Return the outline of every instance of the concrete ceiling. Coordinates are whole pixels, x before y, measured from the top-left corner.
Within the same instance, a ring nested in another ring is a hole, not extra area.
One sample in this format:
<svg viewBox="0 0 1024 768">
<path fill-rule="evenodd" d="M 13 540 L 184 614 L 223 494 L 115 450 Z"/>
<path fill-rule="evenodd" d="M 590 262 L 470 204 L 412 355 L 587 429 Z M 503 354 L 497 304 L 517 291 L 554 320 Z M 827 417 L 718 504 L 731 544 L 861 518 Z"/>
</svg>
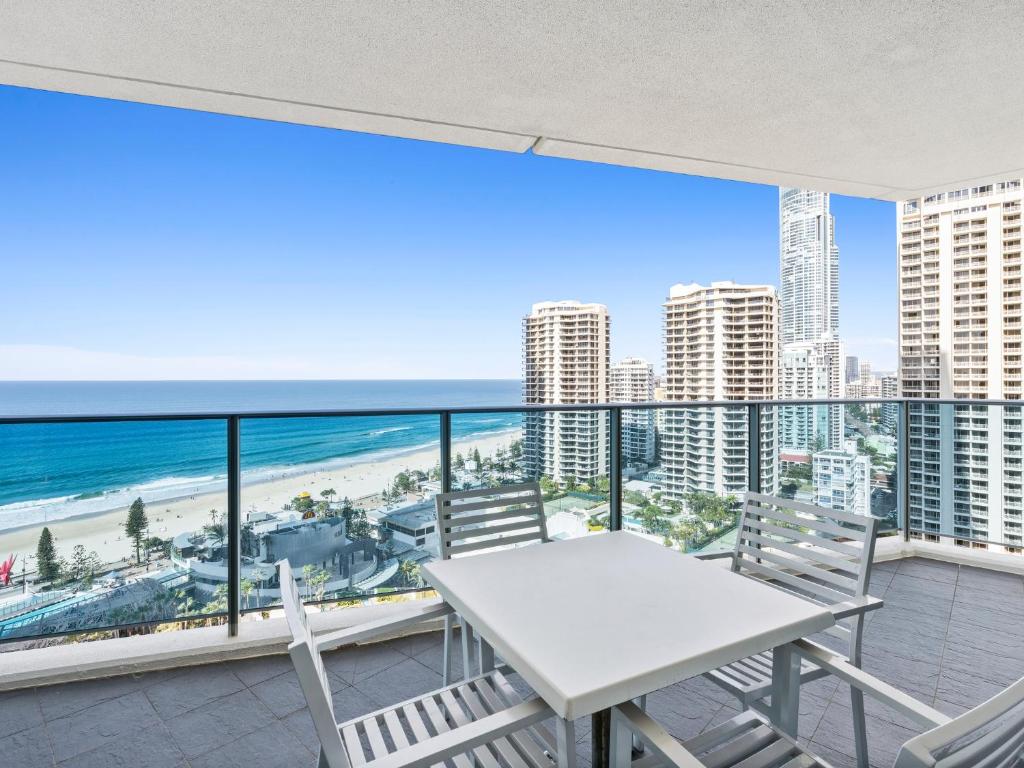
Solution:
<svg viewBox="0 0 1024 768">
<path fill-rule="evenodd" d="M 1024 8 L 1019 1 L 871 0 L 706 0 L 699 2 L 604 0 L 300 0 L 0 0 L 0 83 L 307 124 L 772 184 L 787 184 L 868 197 L 899 199 L 1024 174 Z"/>
</svg>

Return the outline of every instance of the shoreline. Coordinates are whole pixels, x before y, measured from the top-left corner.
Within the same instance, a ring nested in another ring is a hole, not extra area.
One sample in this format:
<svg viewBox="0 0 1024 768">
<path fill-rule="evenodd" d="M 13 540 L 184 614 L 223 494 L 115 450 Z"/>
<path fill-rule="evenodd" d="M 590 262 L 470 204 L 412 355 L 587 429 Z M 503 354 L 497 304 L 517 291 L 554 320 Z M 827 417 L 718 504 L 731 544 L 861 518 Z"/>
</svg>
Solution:
<svg viewBox="0 0 1024 768">
<path fill-rule="evenodd" d="M 440 459 L 436 441 L 430 444 L 391 451 L 366 454 L 340 464 L 331 461 L 308 465 L 296 465 L 290 473 L 286 467 L 268 477 L 245 480 L 243 474 L 241 503 L 243 514 L 253 510 L 277 511 L 303 490 L 318 498 L 323 489 L 334 488 L 336 501 L 346 497 L 354 499 L 378 493 L 391 483 L 398 473 L 408 470 L 429 471 Z M 47 526 L 54 537 L 59 556 L 69 558 L 74 545 L 82 544 L 88 552 L 94 550 L 105 564 L 125 563 L 134 552 L 123 531 L 124 519 L 132 499 L 109 509 L 90 511 L 53 520 L 32 522 L 16 527 L 0 529 L 0 558 L 17 553 L 16 571 L 20 571 L 20 561 L 25 554 L 34 555 L 40 531 Z M 226 505 L 226 479 L 219 478 L 221 488 L 176 496 L 145 501 L 151 536 L 168 539 L 184 531 L 194 530 L 209 522 L 212 508 L 224 513 Z M 515 428 L 483 433 L 453 440 L 453 454 L 477 448 L 483 456 L 492 456 L 499 447 L 506 448 L 521 436 L 521 430 Z M 265 473 L 269 468 L 263 468 L 249 473 Z"/>
<path fill-rule="evenodd" d="M 122 494 L 132 497 L 126 502 L 113 501 L 109 506 L 39 521 L 34 521 L 0 528 L 0 542 L 8 534 L 31 528 L 39 528 L 73 520 L 83 520 L 102 516 L 128 507 L 135 497 L 141 496 L 147 507 L 178 502 L 200 496 L 211 496 L 226 492 L 227 474 L 182 479 L 189 481 L 166 487 L 173 492 L 169 495 L 147 493 L 147 487 L 169 479 L 149 480 L 132 485 L 89 494 L 63 497 L 59 501 L 39 500 L 44 502 L 31 507 L 32 502 L 13 502 L 0 506 L 0 514 L 6 508 L 30 513 L 46 506 L 64 505 L 82 501 L 98 501 Z M 319 462 L 289 465 L 271 465 L 245 470 L 241 474 L 242 489 L 272 482 L 298 479 L 328 471 L 340 471 L 362 465 L 410 457 L 437 448 L 439 440 L 432 441 L 402 448 L 379 449 L 352 456 L 330 458 Z M 460 445 L 516 435 L 521 436 L 521 428 L 511 428 L 474 433 L 452 441 L 453 454 Z M 192 485 L 191 491 L 182 491 L 182 486 Z"/>
</svg>

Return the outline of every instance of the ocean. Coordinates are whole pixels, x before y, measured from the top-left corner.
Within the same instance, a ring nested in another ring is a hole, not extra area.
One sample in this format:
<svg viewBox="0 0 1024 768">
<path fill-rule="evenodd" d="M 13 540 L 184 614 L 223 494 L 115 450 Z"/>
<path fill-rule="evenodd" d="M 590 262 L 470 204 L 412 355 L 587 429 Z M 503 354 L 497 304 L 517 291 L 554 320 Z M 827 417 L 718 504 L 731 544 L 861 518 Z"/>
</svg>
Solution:
<svg viewBox="0 0 1024 768">
<path fill-rule="evenodd" d="M 141 493 L 149 500 L 177 498 L 223 487 L 226 470 L 226 430 L 223 421 L 176 421 L 21 425 L 0 425 L 0 530 L 117 508 Z M 0 412 L 3 416 L 218 412 L 515 405 L 522 399 L 518 380 L 388 381 L 86 382 L 0 382 Z M 244 482 L 308 471 L 313 466 L 331 467 L 419 450 L 438 443 L 437 416 L 390 416 L 386 417 L 262 419 L 241 422 L 241 457 Z M 520 414 L 485 413 L 452 416 L 453 440 L 521 428 Z"/>
</svg>

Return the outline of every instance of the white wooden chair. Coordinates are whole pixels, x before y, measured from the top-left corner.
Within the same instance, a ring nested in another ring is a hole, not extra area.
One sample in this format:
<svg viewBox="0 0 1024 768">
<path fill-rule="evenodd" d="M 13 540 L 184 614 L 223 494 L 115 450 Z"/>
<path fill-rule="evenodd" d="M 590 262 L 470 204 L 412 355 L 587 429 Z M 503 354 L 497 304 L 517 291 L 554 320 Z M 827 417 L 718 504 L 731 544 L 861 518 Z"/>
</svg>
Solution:
<svg viewBox="0 0 1024 768">
<path fill-rule="evenodd" d="M 882 601 L 869 597 L 868 591 L 878 520 L 874 518 L 749 492 L 745 498 L 735 546 L 731 554 L 733 571 L 768 583 L 775 587 L 832 609 L 838 623 L 826 632 L 842 641 L 848 662 L 860 667 L 864 613 L 882 606 Z M 737 697 L 743 709 L 753 708 L 765 714 L 769 711 L 763 701 L 772 687 L 773 657 L 769 651 L 712 671 L 706 676 Z M 863 694 L 855 687 L 851 693 L 855 741 L 859 767 L 869 766 L 865 725 Z M 826 676 L 829 672 L 809 661 L 804 661 L 800 671 L 800 684 Z"/>
<path fill-rule="evenodd" d="M 1024 764 L 1024 678 L 979 706 L 953 719 L 931 708 L 846 662 L 843 656 L 803 639 L 793 644 L 796 653 L 929 730 L 907 741 L 900 749 L 893 768 L 1021 768 Z M 644 756 L 632 762 L 633 768 L 654 768 L 658 766 L 687 768 L 831 768 L 827 762 L 801 747 L 753 711 L 745 712 L 695 738 L 679 743 L 635 704 L 629 702 L 612 710 L 612 766 L 624 766 L 630 763 L 629 749 L 633 738 L 639 738 L 646 748 Z"/>
<path fill-rule="evenodd" d="M 519 484 L 438 494 L 435 498 L 440 556 L 444 560 L 506 547 L 549 541 L 540 485 L 537 481 Z M 462 653 L 464 674 L 469 675 L 473 645 L 473 628 L 454 613 L 445 617 L 442 675 L 444 685 L 451 683 L 454 626 L 457 621 L 461 626 Z M 479 672 L 485 672 L 493 662 L 493 651 L 478 638 L 475 644 Z"/>
<path fill-rule="evenodd" d="M 553 768 L 555 749 L 540 722 L 553 716 L 553 711 L 539 698 L 524 702 L 498 670 L 466 679 L 461 682 L 340 724 L 335 719 L 331 692 L 320 651 L 362 641 L 451 612 L 444 603 L 433 602 L 380 621 L 314 637 L 289 564 L 283 560 L 278 563 L 284 608 L 293 639 L 288 648 L 320 742 L 318 768 L 487 768 Z"/>
</svg>

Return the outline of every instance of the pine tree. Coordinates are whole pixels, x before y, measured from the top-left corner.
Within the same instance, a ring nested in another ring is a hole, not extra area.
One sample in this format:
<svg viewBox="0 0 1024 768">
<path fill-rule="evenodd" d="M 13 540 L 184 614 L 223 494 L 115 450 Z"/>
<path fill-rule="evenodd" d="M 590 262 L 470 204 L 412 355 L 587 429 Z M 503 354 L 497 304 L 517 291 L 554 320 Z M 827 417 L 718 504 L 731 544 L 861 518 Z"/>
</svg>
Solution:
<svg viewBox="0 0 1024 768">
<path fill-rule="evenodd" d="M 51 582 L 59 577 L 60 568 L 52 535 L 48 527 L 44 527 L 38 540 L 36 556 L 38 576 L 42 581 Z"/>
<path fill-rule="evenodd" d="M 139 496 L 131 505 L 124 527 L 127 536 L 133 540 L 135 547 L 137 564 L 141 564 L 141 549 L 146 530 L 148 529 L 148 519 L 145 512 L 145 505 Z"/>
</svg>

